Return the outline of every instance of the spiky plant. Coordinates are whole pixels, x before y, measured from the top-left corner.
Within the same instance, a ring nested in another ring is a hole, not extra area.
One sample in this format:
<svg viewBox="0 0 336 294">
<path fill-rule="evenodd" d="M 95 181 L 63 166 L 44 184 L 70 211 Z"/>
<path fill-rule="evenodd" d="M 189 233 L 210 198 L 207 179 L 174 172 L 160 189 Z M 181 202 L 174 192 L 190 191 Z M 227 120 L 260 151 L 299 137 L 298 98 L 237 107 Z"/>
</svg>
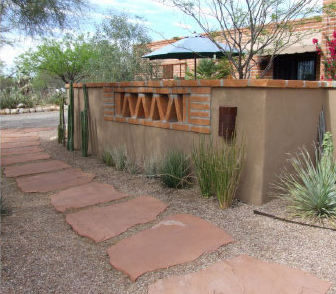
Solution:
<svg viewBox="0 0 336 294">
<path fill-rule="evenodd" d="M 189 185 L 190 181 L 191 169 L 189 157 L 185 153 L 178 151 L 173 150 L 168 152 L 160 165 L 159 171 L 161 180 L 163 185 L 170 188 L 183 188 Z"/>
<path fill-rule="evenodd" d="M 274 186 L 278 191 L 277 196 L 285 199 L 290 203 L 287 207 L 287 211 L 290 216 L 315 221 L 322 222 L 327 219 L 334 222 L 336 219 L 336 167 L 332 155 L 326 152 L 323 156 L 321 160 L 317 160 L 315 165 L 307 149 L 303 148 L 294 156 L 288 160 L 293 172 L 289 172 L 286 168 L 280 175 L 278 181 Z M 315 149 L 315 158 L 318 158 L 318 146 Z"/>
<path fill-rule="evenodd" d="M 245 149 L 244 136 L 239 142 L 234 135 L 230 141 L 231 142 L 222 142 L 218 145 L 213 144 L 212 140 L 206 144 L 203 137 L 200 139 L 198 147 L 194 147 L 192 154 L 195 172 L 203 197 L 216 196 L 218 200 L 220 208 L 226 208 L 230 206 L 234 200 L 242 172 L 244 164 Z"/>
</svg>

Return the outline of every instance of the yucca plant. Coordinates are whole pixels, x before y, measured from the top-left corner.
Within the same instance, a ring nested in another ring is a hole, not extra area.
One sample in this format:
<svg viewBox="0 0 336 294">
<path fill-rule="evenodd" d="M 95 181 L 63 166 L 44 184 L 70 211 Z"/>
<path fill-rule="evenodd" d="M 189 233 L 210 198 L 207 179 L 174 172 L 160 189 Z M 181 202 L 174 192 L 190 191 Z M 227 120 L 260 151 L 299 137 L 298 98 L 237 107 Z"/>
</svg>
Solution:
<svg viewBox="0 0 336 294">
<path fill-rule="evenodd" d="M 315 165 L 308 151 L 303 148 L 293 157 L 288 160 L 294 172 L 290 172 L 285 168 L 280 175 L 278 181 L 274 186 L 278 191 L 277 196 L 282 197 L 288 201 L 287 211 L 290 216 L 315 221 L 322 222 L 327 219 L 334 222 L 336 219 L 336 168 L 332 154 L 325 152 L 322 156 L 321 160 L 317 160 Z M 319 158 L 318 147 L 315 147 L 315 158 Z"/>
<path fill-rule="evenodd" d="M 178 151 L 173 150 L 173 151 L 168 152 L 160 165 L 159 171 L 161 180 L 163 185 L 170 188 L 183 188 L 189 185 L 190 181 L 191 169 L 189 157 L 185 153 Z"/>
</svg>

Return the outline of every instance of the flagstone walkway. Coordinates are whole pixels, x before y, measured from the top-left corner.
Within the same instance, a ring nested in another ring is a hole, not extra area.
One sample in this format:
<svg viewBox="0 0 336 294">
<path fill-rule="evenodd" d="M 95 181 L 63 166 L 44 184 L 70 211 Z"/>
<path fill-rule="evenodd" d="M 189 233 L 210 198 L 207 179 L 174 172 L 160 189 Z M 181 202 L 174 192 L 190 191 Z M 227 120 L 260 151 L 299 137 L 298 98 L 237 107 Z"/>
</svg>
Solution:
<svg viewBox="0 0 336 294">
<path fill-rule="evenodd" d="M 141 196 L 134 198 L 116 191 L 113 186 L 92 181 L 95 175 L 86 173 L 79 169 L 73 168 L 65 162 L 50 159 L 50 155 L 44 152 L 40 145 L 38 135 L 43 129 L 24 129 L 4 130 L 1 134 L 1 166 L 7 165 L 2 172 L 8 177 L 15 177 L 19 188 L 26 193 L 56 191 L 50 201 L 57 211 L 62 212 L 68 210 L 81 209 L 65 216 L 66 220 L 78 234 L 99 242 L 118 236 L 132 227 L 153 221 L 167 208 L 166 204 L 152 196 Z M 147 229 L 120 240 L 107 250 L 112 266 L 128 275 L 134 281 L 145 273 L 193 261 L 205 253 L 216 250 L 222 246 L 235 241 L 231 236 L 211 223 L 188 213 L 169 216 Z M 225 294 L 280 293 L 290 294 L 309 293 L 325 294 L 332 285 L 304 271 L 273 263 L 263 262 L 245 255 L 218 262 L 203 270 L 183 276 L 173 277 L 159 280 L 148 286 L 149 294 L 192 293 L 221 293 Z"/>
</svg>

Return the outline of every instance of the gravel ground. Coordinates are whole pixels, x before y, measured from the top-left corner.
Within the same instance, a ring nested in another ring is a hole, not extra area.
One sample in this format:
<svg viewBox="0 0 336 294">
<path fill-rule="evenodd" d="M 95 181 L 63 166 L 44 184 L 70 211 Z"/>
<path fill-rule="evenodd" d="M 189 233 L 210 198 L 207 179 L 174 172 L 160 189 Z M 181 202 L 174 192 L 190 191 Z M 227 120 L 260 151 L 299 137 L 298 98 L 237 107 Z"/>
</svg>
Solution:
<svg viewBox="0 0 336 294">
<path fill-rule="evenodd" d="M 2 177 L 1 182 L 2 194 L 11 214 L 2 218 L 1 238 L 2 262 L 1 293 L 147 293 L 147 285 L 161 278 L 193 272 L 209 266 L 218 261 L 244 253 L 264 261 L 276 262 L 307 271 L 333 283 L 333 287 L 327 294 L 336 293 L 336 232 L 290 224 L 253 214 L 254 206 L 239 203 L 234 207 L 223 211 L 219 209 L 215 200 L 201 198 L 196 188 L 181 190 L 163 189 L 158 181 L 117 171 L 102 164 L 100 158 L 92 156 L 85 159 L 81 157 L 80 152 L 68 152 L 54 140 L 46 140 L 50 136 L 55 136 L 56 132 L 44 132 L 42 145 L 53 158 L 62 160 L 87 172 L 96 174 L 95 180 L 113 184 L 117 190 L 134 196 L 147 195 L 155 196 L 169 205 L 168 209 L 150 224 L 136 226 L 118 237 L 96 244 L 88 239 L 77 235 L 65 222 L 65 215 L 55 211 L 51 205 L 49 197 L 54 193 L 28 194 L 19 191 L 14 180 Z M 176 213 L 189 213 L 209 221 L 228 232 L 237 242 L 223 246 L 215 252 L 205 254 L 193 262 L 145 274 L 134 283 L 125 275 L 113 269 L 109 263 L 106 249 L 117 241 L 150 227 L 168 215 Z"/>
</svg>

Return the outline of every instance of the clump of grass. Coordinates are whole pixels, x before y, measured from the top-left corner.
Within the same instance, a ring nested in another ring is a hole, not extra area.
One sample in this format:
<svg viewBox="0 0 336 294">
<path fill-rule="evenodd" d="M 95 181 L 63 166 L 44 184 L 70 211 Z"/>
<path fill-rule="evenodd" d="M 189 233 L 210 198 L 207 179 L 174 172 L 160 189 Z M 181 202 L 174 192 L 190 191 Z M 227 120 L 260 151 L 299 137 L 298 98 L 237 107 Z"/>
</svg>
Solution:
<svg viewBox="0 0 336 294">
<path fill-rule="evenodd" d="M 105 150 L 104 149 L 102 158 L 104 163 L 108 166 L 115 166 L 115 162 L 114 162 L 111 150 Z"/>
<path fill-rule="evenodd" d="M 11 214 L 11 210 L 3 199 L 4 198 L 0 197 L 0 210 L 1 216 L 11 215 L 9 214 Z"/>
<path fill-rule="evenodd" d="M 126 166 L 126 171 L 131 174 L 137 174 L 141 173 L 141 166 L 137 160 L 133 157 L 127 157 Z"/>
<path fill-rule="evenodd" d="M 335 224 L 336 216 L 336 167 L 331 150 L 333 149 L 329 142 L 328 149 L 324 149 L 323 155 L 320 155 L 317 146 L 315 149 L 315 158 L 317 159 L 315 164 L 306 148 L 301 149 L 295 156 L 291 157 L 288 161 L 293 171 L 290 173 L 288 169 L 284 169 L 278 178 L 278 182 L 272 185 L 277 189 L 276 196 L 286 199 L 290 203 L 287 207 L 287 212 L 290 217 L 296 217 L 311 221 L 322 222 L 327 219 Z M 324 147 L 327 144 L 324 140 Z M 328 136 L 324 138 L 328 139 Z"/>
<path fill-rule="evenodd" d="M 228 142 L 222 142 L 219 146 L 215 146 L 211 140 L 207 145 L 202 137 L 200 140 L 198 148 L 194 146 L 192 154 L 195 172 L 200 188 L 201 192 L 204 197 L 216 196 L 218 200 L 220 208 L 226 208 L 232 205 L 243 169 L 245 151 L 244 140 L 238 141 L 235 136 Z"/>
<path fill-rule="evenodd" d="M 116 169 L 121 171 L 126 169 L 127 160 L 126 151 L 124 147 L 120 147 L 122 148 L 117 148 L 113 150 L 112 156 L 115 163 L 115 165 Z"/>
<path fill-rule="evenodd" d="M 151 178 L 156 178 L 159 172 L 159 163 L 157 158 L 155 157 L 151 157 L 153 158 L 147 159 L 144 162 L 144 171 L 146 175 L 146 177 Z"/>
<path fill-rule="evenodd" d="M 174 151 L 174 150 L 167 153 L 162 162 L 159 169 L 160 177 L 162 184 L 167 187 L 172 188 L 184 188 L 190 184 L 190 177 L 191 173 L 189 157 L 184 153 L 180 151 Z"/>
<path fill-rule="evenodd" d="M 214 150 L 211 143 L 206 146 L 205 141 L 203 136 L 199 141 L 199 146 L 193 148 L 192 153 L 192 157 L 194 166 L 194 170 L 197 178 L 202 195 L 207 198 L 213 195 L 214 191 L 213 190 L 213 177 L 215 176 L 214 169 L 215 165 L 213 161 L 214 161 Z"/>
</svg>

